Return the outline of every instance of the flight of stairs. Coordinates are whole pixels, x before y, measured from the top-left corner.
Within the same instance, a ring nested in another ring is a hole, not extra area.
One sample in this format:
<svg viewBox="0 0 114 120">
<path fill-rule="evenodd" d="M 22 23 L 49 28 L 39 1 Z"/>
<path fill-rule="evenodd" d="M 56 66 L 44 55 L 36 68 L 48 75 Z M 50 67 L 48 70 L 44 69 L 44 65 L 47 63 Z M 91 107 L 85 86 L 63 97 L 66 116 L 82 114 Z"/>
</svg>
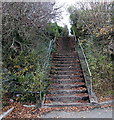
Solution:
<svg viewBox="0 0 114 120">
<path fill-rule="evenodd" d="M 80 62 L 79 57 L 77 52 L 73 50 L 65 51 L 66 50 L 62 51 L 58 51 L 55 53 L 53 53 L 52 66 L 51 71 L 49 76 L 50 86 L 49 86 L 43 106 L 53 106 L 51 107 L 60 106 L 75 105 L 85 103 L 83 104 L 88 103 L 90 102 L 88 93 L 83 73 Z"/>
</svg>

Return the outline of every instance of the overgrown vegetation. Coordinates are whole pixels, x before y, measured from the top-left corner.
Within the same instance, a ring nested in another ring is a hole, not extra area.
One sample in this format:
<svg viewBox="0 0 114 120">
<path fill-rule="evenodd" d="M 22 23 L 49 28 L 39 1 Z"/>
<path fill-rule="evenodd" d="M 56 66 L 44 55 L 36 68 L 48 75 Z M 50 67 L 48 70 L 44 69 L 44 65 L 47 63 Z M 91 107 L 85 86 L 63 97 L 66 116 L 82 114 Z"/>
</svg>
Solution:
<svg viewBox="0 0 114 120">
<path fill-rule="evenodd" d="M 47 86 L 48 86 L 49 82 L 47 78 L 50 66 L 48 52 L 49 54 L 49 45 L 51 40 L 54 40 L 54 38 L 64 33 L 64 28 L 60 27 L 56 23 L 52 23 L 51 21 L 59 18 L 60 14 L 60 7 L 57 7 L 55 3 L 45 2 L 32 3 L 14 2 L 9 3 L 7 2 L 8 3 L 3 3 L 2 8 L 3 12 L 2 17 L 2 26 L 3 30 L 2 35 L 2 48 L 3 68 L 3 72 L 2 76 L 3 82 L 3 98 L 5 98 L 5 101 L 9 102 L 9 99 L 11 99 L 22 102 L 31 102 L 38 103 L 40 99 L 41 100 Z M 52 51 L 56 50 L 53 47 Z M 40 92 L 41 94 L 38 93 Z M 7 100 L 6 99 L 8 96 Z"/>
<path fill-rule="evenodd" d="M 109 2 L 90 2 L 85 3 L 77 3 L 76 5 L 69 7 L 68 12 L 69 10 L 72 27 L 71 30 L 72 34 L 74 29 L 75 32 L 78 39 L 79 38 L 86 54 L 92 73 L 93 77 L 93 84 L 94 90 L 99 97 L 104 96 L 111 96 L 113 91 L 112 92 L 113 76 L 113 67 L 112 62 L 114 58 L 113 49 L 113 29 L 114 31 L 113 24 L 112 10 L 113 8 L 113 2 L 109 3 Z M 78 5 L 78 10 L 77 8 Z"/>
<path fill-rule="evenodd" d="M 52 24 L 52 20 L 54 21 L 59 18 L 60 14 L 60 7 L 57 7 L 55 3 L 45 2 L 32 3 L 20 2 L 14 2 L 6 3 L 4 2 L 2 6 L 2 68 L 3 90 L 2 88 L 3 98 L 5 98 L 5 102 L 3 105 L 7 104 L 6 100 L 9 104 L 9 100 L 12 99 L 16 101 L 25 102 L 33 102 L 38 104 L 42 98 L 49 83 L 48 78 L 48 74 L 50 67 L 50 61 L 48 53 L 49 53 L 49 47 L 50 41 L 59 36 L 68 36 L 68 31 L 67 26 L 63 27 L 58 26 L 56 22 Z M 93 76 L 93 84 L 94 90 L 97 94 L 97 96 L 111 96 L 112 92 L 112 84 L 113 82 L 112 77 L 113 73 L 112 68 L 112 61 L 114 61 L 113 46 L 113 24 L 114 19 L 112 14 L 113 8 L 113 3 L 106 3 L 92 2 L 90 3 L 80 3 L 78 6 L 78 10 L 76 5 L 69 8 L 70 17 L 72 26 L 71 30 L 72 34 L 74 29 L 75 32 L 78 39 L 79 38 L 84 48 Z M 54 48 L 52 48 L 52 52 L 56 50 L 54 44 Z M 86 7 L 89 6 L 89 8 Z"/>
</svg>

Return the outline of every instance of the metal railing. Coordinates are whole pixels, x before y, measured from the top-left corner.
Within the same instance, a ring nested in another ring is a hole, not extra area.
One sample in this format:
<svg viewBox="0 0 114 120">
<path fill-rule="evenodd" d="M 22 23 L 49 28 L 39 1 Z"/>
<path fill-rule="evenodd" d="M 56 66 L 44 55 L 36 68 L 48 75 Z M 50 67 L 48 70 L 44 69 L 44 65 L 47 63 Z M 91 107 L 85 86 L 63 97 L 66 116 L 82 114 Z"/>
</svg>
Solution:
<svg viewBox="0 0 114 120">
<path fill-rule="evenodd" d="M 50 41 L 49 46 L 47 50 L 46 62 L 45 60 L 43 67 L 45 69 L 47 69 L 50 63 L 50 59 L 51 55 L 53 49 L 57 47 L 56 46 L 55 41 L 56 43 L 56 37 Z"/>
<path fill-rule="evenodd" d="M 53 49 L 56 49 L 56 37 L 50 41 L 47 49 L 47 54 L 45 58 L 45 62 L 44 62 L 42 70 L 45 71 L 43 70 L 48 71 L 49 71 L 50 68 L 48 67 L 51 66 L 51 61 L 50 57 L 51 59 L 51 54 Z M 33 92 L 31 91 L 24 92 L 18 91 L 19 92 L 16 91 L 13 93 L 17 94 L 30 93 L 35 93 L 39 94 L 40 98 L 41 101 L 42 99 L 42 94 L 44 91 Z M 2 81 L 2 83 L 5 83 L 11 80 L 8 80 L 10 79 Z M 40 78 L 40 84 L 42 80 Z"/>
<path fill-rule="evenodd" d="M 49 42 L 49 46 L 47 50 L 46 60 L 43 65 L 43 70 L 48 70 L 49 72 L 50 68 L 49 66 L 51 66 L 51 58 L 52 58 L 51 54 L 53 49 L 56 49 L 56 37 Z M 42 100 L 42 91 L 40 91 L 40 100 Z"/>
<path fill-rule="evenodd" d="M 75 40 L 75 41 L 78 45 L 78 49 L 79 47 L 78 52 L 79 56 L 82 67 L 84 74 L 85 80 L 86 78 L 86 82 L 88 89 L 88 90 L 91 96 L 93 94 L 92 81 L 92 74 L 90 70 L 88 62 L 86 56 L 84 52 L 84 50 L 81 44 L 79 39 L 76 39 L 76 36 L 74 32 Z M 88 70 L 88 74 L 87 72 Z M 87 80 L 89 79 L 89 81 Z M 76 47 L 76 49 L 77 49 L 77 48 Z M 79 51 L 79 49 L 80 49 L 80 50 Z M 84 66 L 84 64 L 85 64 L 85 65 Z M 86 73 L 86 74 L 85 75 L 85 73 Z M 89 78 L 88 77 L 89 75 Z"/>
</svg>

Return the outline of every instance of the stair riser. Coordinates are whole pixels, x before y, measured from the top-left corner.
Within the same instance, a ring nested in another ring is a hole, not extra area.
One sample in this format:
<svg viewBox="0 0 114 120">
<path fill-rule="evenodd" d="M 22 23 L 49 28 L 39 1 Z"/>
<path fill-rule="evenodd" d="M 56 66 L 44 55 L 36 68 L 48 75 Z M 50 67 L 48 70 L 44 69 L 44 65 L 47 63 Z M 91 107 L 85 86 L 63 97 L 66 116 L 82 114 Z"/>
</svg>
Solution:
<svg viewBox="0 0 114 120">
<path fill-rule="evenodd" d="M 55 67 L 57 68 L 53 68 L 50 70 L 62 71 L 77 71 L 82 69 L 79 67 L 75 68 L 71 67 L 73 68 L 64 67 L 60 68 L 61 67 Z"/>
<path fill-rule="evenodd" d="M 50 76 L 54 79 L 76 79 L 77 77 L 80 78 L 78 77 L 83 78 L 83 75 L 76 75 L 70 76 L 72 75 L 65 75 L 67 76 L 63 75 L 59 76 L 60 75 L 52 76 L 54 75 Z"/>
<path fill-rule="evenodd" d="M 70 54 L 53 54 L 53 56 L 78 56 L 78 53 L 74 53 L 76 54 L 72 53 Z"/>
<path fill-rule="evenodd" d="M 82 79 L 83 80 L 79 79 L 80 80 L 49 80 L 54 83 L 64 84 L 71 83 L 72 84 L 78 82 L 86 82 Z"/>
<path fill-rule="evenodd" d="M 62 73 L 77 73 L 77 72 L 81 73 L 79 72 L 83 73 L 81 69 L 73 69 L 75 70 L 71 69 L 72 70 L 66 69 L 67 70 L 63 69 L 64 70 L 54 69 L 54 67 L 51 71 L 51 72 Z"/>
<path fill-rule="evenodd" d="M 85 87 L 85 85 L 79 85 L 69 86 L 71 85 L 64 86 L 58 85 L 54 85 L 49 87 L 51 88 L 64 89 L 71 89 L 81 87 Z"/>
<path fill-rule="evenodd" d="M 53 72 L 49 73 L 52 74 L 55 75 L 53 74 L 62 75 L 71 75 L 75 74 L 73 75 L 82 74 L 82 72 L 77 72 L 79 71 L 75 72 Z"/>
<path fill-rule="evenodd" d="M 49 97 L 45 98 L 48 100 L 55 101 L 59 102 L 57 101 L 68 101 L 66 102 L 70 101 L 68 102 L 73 102 L 77 100 L 88 100 L 89 97 L 66 97 L 62 96 L 64 97 Z"/>
<path fill-rule="evenodd" d="M 55 54 L 52 56 L 59 57 L 57 56 L 62 57 L 70 57 L 68 56 L 73 57 L 78 57 L 78 54 Z"/>
<path fill-rule="evenodd" d="M 62 55 L 58 54 L 60 55 L 53 55 L 53 57 L 79 57 L 77 56 L 79 55 L 75 54 L 64 55 L 60 54 Z"/>
<path fill-rule="evenodd" d="M 79 61 L 74 62 L 70 61 L 70 62 L 65 61 L 67 62 L 60 61 L 62 62 L 55 61 L 54 60 L 52 64 L 69 64 L 67 65 L 71 64 L 74 65 L 75 64 L 79 64 Z"/>
<path fill-rule="evenodd" d="M 78 58 L 78 55 L 54 55 L 53 58 L 58 57 L 64 58 L 62 57 L 69 57 L 67 58 L 72 57 Z"/>
<path fill-rule="evenodd" d="M 48 94 L 68 94 L 69 95 L 73 94 L 77 94 L 80 93 L 78 94 L 83 93 L 87 93 L 87 90 L 76 90 L 72 91 L 74 90 L 70 91 L 56 91 L 52 90 L 54 91 L 48 91 Z"/>
<path fill-rule="evenodd" d="M 70 64 L 72 65 L 66 64 L 52 64 L 52 68 L 53 66 L 56 67 L 66 67 L 66 69 L 68 69 L 74 67 L 80 67 L 80 64 Z"/>
<path fill-rule="evenodd" d="M 70 56 L 70 55 L 74 56 L 78 56 L 78 53 L 67 53 L 69 54 L 61 53 L 63 54 L 59 53 L 52 54 L 55 56 Z"/>
<path fill-rule="evenodd" d="M 74 60 L 78 59 L 78 57 L 72 56 L 55 56 L 52 58 L 57 59 L 63 59 L 67 60 L 68 59 L 76 59 Z"/>
<path fill-rule="evenodd" d="M 69 62 L 69 61 L 74 62 L 78 62 L 80 60 L 76 59 L 54 59 L 53 57 L 52 61 L 58 61 Z"/>
<path fill-rule="evenodd" d="M 75 107 L 79 106 L 83 106 L 88 104 L 90 102 L 88 101 L 82 101 L 84 102 L 80 101 L 78 101 L 76 102 L 78 103 L 74 102 L 70 104 L 66 102 L 65 101 L 65 105 L 64 103 L 59 103 L 58 101 L 58 105 L 56 101 L 56 104 L 53 104 L 53 101 L 52 104 L 44 104 L 44 108 L 45 106 L 48 107 L 46 106 L 51 107 L 74 107 L 75 105 Z M 83 104 L 85 105 L 82 105 Z"/>
</svg>

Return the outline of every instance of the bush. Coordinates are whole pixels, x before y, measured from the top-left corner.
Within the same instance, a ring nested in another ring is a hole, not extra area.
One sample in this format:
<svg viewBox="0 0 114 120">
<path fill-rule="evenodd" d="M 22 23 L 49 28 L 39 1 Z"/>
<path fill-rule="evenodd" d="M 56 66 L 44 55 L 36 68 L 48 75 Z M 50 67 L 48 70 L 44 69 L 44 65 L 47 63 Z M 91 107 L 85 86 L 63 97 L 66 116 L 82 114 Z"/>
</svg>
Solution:
<svg viewBox="0 0 114 120">
<path fill-rule="evenodd" d="M 8 67 L 3 70 L 3 92 L 4 94 L 9 93 L 14 93 L 9 96 L 13 98 L 11 99 L 16 99 L 15 92 L 21 92 L 25 94 L 21 94 L 18 100 L 25 102 L 26 101 L 32 101 L 36 102 L 36 96 L 38 101 L 39 97 L 39 93 L 36 93 L 42 91 L 42 93 L 43 93 L 48 83 L 47 80 L 47 71 L 44 71 L 42 67 L 38 62 L 39 59 L 42 59 L 39 57 L 35 57 L 38 55 L 33 51 L 29 53 L 23 52 L 13 58 L 9 57 L 9 63 Z"/>
</svg>

